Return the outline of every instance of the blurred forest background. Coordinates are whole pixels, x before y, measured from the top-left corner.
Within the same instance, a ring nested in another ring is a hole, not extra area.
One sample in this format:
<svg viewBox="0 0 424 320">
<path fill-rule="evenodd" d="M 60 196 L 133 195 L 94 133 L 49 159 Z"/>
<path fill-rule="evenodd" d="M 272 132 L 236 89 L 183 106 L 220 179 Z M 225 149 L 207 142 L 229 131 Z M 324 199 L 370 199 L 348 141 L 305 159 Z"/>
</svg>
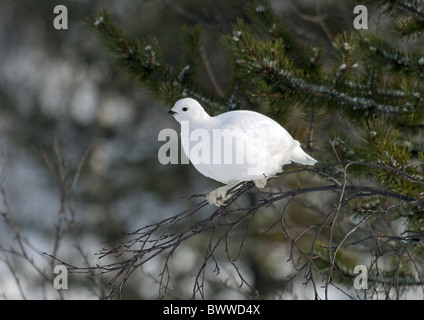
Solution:
<svg viewBox="0 0 424 320">
<path fill-rule="evenodd" d="M 181 48 L 180 31 L 183 26 L 200 26 L 204 45 L 201 55 L 203 68 L 197 80 L 219 96 L 232 86 L 231 58 L 222 41 L 222 34 L 232 34 L 232 26 L 238 18 L 244 18 L 250 0 L 160 1 L 147 0 L 57 1 L 7 1 L 0 2 L 0 185 L 1 189 L 0 210 L 0 299 L 95 299 L 107 296 L 107 285 L 111 275 L 92 276 L 88 273 L 69 273 L 68 290 L 56 290 L 53 286 L 53 267 L 63 261 L 75 266 L 94 266 L 101 261 L 98 253 L 122 233 L 131 232 L 175 215 L 196 205 L 201 200 L 182 198 L 189 195 L 207 193 L 220 185 L 202 176 L 190 165 L 160 165 L 156 154 L 164 142 L 158 141 L 158 133 L 165 128 L 179 129 L 178 124 L 166 113 L 173 105 L 159 100 L 134 82 L 114 65 L 112 57 L 82 22 L 103 7 L 120 27 L 136 38 L 155 37 L 160 44 L 165 61 L 172 66 L 180 63 Z M 301 277 L 291 280 L 302 270 L 294 270 L 290 263 L 290 244 L 281 245 L 283 236 L 265 231 L 279 215 L 264 210 L 262 219 L 249 226 L 255 239 L 244 244 L 242 260 L 237 269 L 230 263 L 219 263 L 219 273 L 213 262 L 206 270 L 205 297 L 212 299 L 254 298 L 249 286 L 238 287 L 249 282 L 261 298 L 314 298 L 318 289 L 303 285 L 305 279 Z M 274 12 L 293 33 L 293 37 L 303 46 L 322 50 L 322 63 L 330 65 L 334 59 L 333 38 L 344 31 L 353 31 L 355 1 L 271 0 L 270 4 Z M 138 269 L 125 284 L 120 297 L 126 299 L 177 298 L 183 299 L 192 297 L 193 280 L 204 260 L 205 250 L 202 238 L 189 241 L 173 253 L 168 271 L 172 277 L 165 293 L 158 288 L 164 259 L 153 259 Z M 331 133 L 349 125 L 339 117 L 328 116 L 315 127 L 315 146 L 321 146 Z M 317 222 L 324 209 L 305 208 L 295 203 L 291 205 L 292 218 L 289 224 L 306 226 Z M 297 139 L 308 142 L 303 129 L 308 121 L 294 113 L 283 124 Z M 68 9 L 68 30 L 57 30 L 53 27 L 54 7 L 63 3 Z M 369 28 L 382 33 L 390 19 L 370 10 Z M 325 294 L 327 298 L 345 298 L 337 286 Z M 327 199 L 323 194 L 311 194 L 312 200 L 320 202 L 324 208 Z M 205 207 L 195 213 L 204 218 L 217 208 Z M 312 177 L 308 174 L 295 179 L 291 186 L 296 187 L 298 179 L 307 184 Z M 314 148 L 311 155 L 320 160 L 326 151 Z M 406 297 L 416 297 L 416 290 L 407 291 Z M 110 254 L 106 259 L 112 264 L 113 260 Z M 400 230 L 399 223 L 392 228 Z"/>
</svg>

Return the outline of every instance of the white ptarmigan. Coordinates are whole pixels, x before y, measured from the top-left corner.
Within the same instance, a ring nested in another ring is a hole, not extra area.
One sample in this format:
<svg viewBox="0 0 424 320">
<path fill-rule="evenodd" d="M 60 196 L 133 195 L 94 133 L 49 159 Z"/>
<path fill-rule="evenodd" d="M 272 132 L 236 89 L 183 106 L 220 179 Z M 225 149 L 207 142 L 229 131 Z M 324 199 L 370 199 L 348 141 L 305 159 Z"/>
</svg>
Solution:
<svg viewBox="0 0 424 320">
<path fill-rule="evenodd" d="M 293 139 L 291 135 L 280 125 L 269 117 L 253 111 L 239 110 L 226 112 L 213 117 L 209 116 L 198 102 L 191 98 L 184 98 L 176 102 L 174 106 L 168 113 L 174 116 L 181 125 L 181 141 L 184 152 L 198 171 L 205 176 L 220 182 L 226 185 L 209 193 L 207 197 L 209 203 L 219 206 L 231 197 L 227 191 L 242 181 L 253 181 L 256 187 L 261 188 L 265 187 L 267 179 L 282 171 L 282 165 L 294 162 L 306 165 L 314 165 L 317 161 L 303 151 L 298 141 Z"/>
</svg>

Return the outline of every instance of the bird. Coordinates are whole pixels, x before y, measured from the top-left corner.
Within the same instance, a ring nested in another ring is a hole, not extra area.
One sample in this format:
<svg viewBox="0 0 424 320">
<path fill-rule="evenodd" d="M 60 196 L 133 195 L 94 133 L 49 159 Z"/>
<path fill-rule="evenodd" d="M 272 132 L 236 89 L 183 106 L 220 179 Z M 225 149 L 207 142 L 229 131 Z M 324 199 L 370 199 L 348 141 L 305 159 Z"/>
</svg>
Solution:
<svg viewBox="0 0 424 320">
<path fill-rule="evenodd" d="M 301 147 L 299 141 L 295 140 L 279 123 L 269 117 L 257 112 L 248 110 L 236 110 L 225 112 L 215 116 L 210 116 L 204 109 L 198 101 L 192 98 L 184 98 L 177 101 L 169 112 L 181 126 L 180 136 L 182 149 L 195 168 L 203 175 L 219 182 L 225 185 L 210 192 L 207 196 L 208 202 L 219 207 L 225 204 L 232 196 L 227 192 L 241 182 L 252 180 L 257 188 L 265 188 L 268 179 L 283 171 L 283 165 L 294 162 L 305 165 L 314 165 L 317 161 L 305 152 Z"/>
</svg>

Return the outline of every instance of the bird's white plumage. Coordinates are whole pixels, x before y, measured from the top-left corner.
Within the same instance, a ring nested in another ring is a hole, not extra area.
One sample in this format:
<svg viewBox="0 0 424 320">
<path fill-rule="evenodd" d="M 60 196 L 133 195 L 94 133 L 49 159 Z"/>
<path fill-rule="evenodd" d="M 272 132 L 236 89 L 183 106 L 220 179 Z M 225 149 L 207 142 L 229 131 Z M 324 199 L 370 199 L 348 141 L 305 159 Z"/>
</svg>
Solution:
<svg viewBox="0 0 424 320">
<path fill-rule="evenodd" d="M 266 179 L 281 171 L 284 164 L 295 162 L 307 165 L 313 165 L 316 161 L 302 150 L 298 141 L 294 140 L 286 130 L 272 119 L 257 112 L 242 110 L 226 112 L 211 118 L 196 100 L 189 98 L 178 100 L 170 112 L 181 125 L 181 140 L 184 151 L 196 169 L 204 175 L 227 185 L 212 192 L 208 198 L 210 202 L 220 206 L 227 199 L 226 192 L 229 188 L 242 181 L 255 181 L 256 186 L 263 188 L 266 184 Z"/>
</svg>

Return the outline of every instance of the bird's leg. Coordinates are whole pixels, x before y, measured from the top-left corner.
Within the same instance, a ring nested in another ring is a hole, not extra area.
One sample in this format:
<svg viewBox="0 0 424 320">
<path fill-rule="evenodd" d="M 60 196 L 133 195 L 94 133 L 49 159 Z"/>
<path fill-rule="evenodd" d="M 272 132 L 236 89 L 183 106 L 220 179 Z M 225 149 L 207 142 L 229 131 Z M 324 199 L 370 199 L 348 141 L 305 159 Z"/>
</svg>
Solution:
<svg viewBox="0 0 424 320">
<path fill-rule="evenodd" d="M 207 199 L 210 204 L 214 204 L 219 207 L 220 206 L 224 204 L 227 200 L 231 198 L 231 195 L 237 188 L 230 193 L 227 192 L 239 183 L 230 183 L 230 184 L 220 187 L 212 191 L 207 195 Z M 252 180 L 254 181 L 256 187 L 261 189 L 265 187 L 267 183 L 267 178 L 265 177 L 261 179 Z"/>
<path fill-rule="evenodd" d="M 220 206 L 224 204 L 227 200 L 231 198 L 231 193 L 229 194 L 226 193 L 237 184 L 233 183 L 234 184 L 229 184 L 218 188 L 212 191 L 207 195 L 207 199 L 210 204 L 214 204 L 219 207 Z"/>
<path fill-rule="evenodd" d="M 262 178 L 264 179 L 257 179 L 252 181 L 254 182 L 256 187 L 261 189 L 265 187 L 267 183 L 267 178 Z"/>
</svg>

